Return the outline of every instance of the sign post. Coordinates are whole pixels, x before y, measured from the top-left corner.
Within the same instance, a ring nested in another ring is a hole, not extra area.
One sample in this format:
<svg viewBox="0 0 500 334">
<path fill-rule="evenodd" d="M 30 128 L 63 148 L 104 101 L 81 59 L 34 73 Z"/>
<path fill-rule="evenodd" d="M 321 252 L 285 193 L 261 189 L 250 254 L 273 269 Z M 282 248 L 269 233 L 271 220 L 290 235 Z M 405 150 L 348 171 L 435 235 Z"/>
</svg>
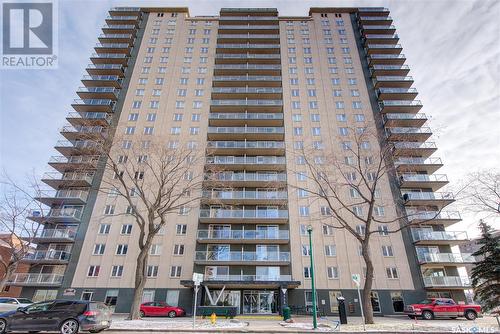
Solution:
<svg viewBox="0 0 500 334">
<path fill-rule="evenodd" d="M 358 295 L 361 313 L 363 325 L 363 330 L 366 331 L 365 324 L 365 319 L 364 314 L 362 301 L 361 297 L 360 288 L 361 279 L 360 274 L 352 274 L 352 279 L 355 284 L 356 284 Z"/>
<path fill-rule="evenodd" d="M 197 296 L 199 288 L 201 282 L 203 282 L 203 276 L 205 275 L 198 273 L 193 273 L 193 279 L 195 294 L 193 306 L 193 328 L 195 328 L 196 316 L 196 312 Z"/>
</svg>

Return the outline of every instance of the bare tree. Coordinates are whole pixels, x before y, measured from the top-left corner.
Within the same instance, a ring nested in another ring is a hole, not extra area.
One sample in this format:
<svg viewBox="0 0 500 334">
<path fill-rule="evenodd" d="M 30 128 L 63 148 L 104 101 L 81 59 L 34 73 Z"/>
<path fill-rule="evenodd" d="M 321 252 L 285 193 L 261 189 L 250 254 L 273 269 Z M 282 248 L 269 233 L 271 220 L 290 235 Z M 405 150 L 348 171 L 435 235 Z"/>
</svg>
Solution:
<svg viewBox="0 0 500 334">
<path fill-rule="evenodd" d="M 460 196 L 460 201 L 463 205 L 465 210 L 476 213 L 486 214 L 485 218 L 492 217 L 500 217 L 500 170 L 491 169 L 474 172 L 468 174 L 464 183 L 463 190 Z"/>
<path fill-rule="evenodd" d="M 189 210 L 201 198 L 202 190 L 204 156 L 180 144 L 178 148 L 172 149 L 159 145 L 149 144 L 146 148 L 125 150 L 113 148 L 102 151 L 106 158 L 106 171 L 101 186 L 100 191 L 125 200 L 131 210 L 127 211 L 134 219 L 135 224 L 139 229 L 137 242 L 138 252 L 135 271 L 134 294 L 128 319 L 140 319 L 140 305 L 147 278 L 148 254 L 155 236 L 168 224 L 175 222 L 178 211 Z"/>
<path fill-rule="evenodd" d="M 0 231 L 3 235 L 0 241 L 0 245 L 5 251 L 4 256 L 0 256 L 0 291 L 2 291 L 7 282 L 12 278 L 22 261 L 34 248 L 33 240 L 41 228 L 39 224 L 27 218 L 34 213 L 43 215 L 43 205 L 34 198 L 40 195 L 40 188 L 35 177 L 29 177 L 26 187 L 16 182 L 6 175 L 4 175 L 0 185 L 2 189 L 2 194 L 0 200 Z"/>
<path fill-rule="evenodd" d="M 379 193 L 382 180 L 387 178 L 396 189 L 402 179 L 397 177 L 393 161 L 393 147 L 369 130 L 349 129 L 349 141 L 343 142 L 343 154 L 322 152 L 323 156 L 318 156 L 320 151 L 308 151 L 302 150 L 300 158 L 308 171 L 302 177 L 309 181 L 306 187 L 290 184 L 294 188 L 306 192 L 323 205 L 321 221 L 326 225 L 347 231 L 361 245 L 361 253 L 366 266 L 365 279 L 363 289 L 363 308 L 366 323 L 370 324 L 374 323 L 371 300 L 372 286 L 374 275 L 374 267 L 370 250 L 370 244 L 373 233 L 379 233 L 379 226 L 387 225 L 388 229 L 382 233 L 395 233 L 412 225 L 423 223 L 433 219 L 438 215 L 440 210 L 435 211 L 433 215 L 422 220 L 417 218 L 410 223 L 411 217 L 402 206 L 409 198 L 401 196 L 397 201 L 393 202 L 395 215 L 390 218 L 385 217 L 380 211 L 388 208 L 387 203 L 383 203 Z M 332 224 L 325 224 L 325 214 L 331 217 Z"/>
</svg>

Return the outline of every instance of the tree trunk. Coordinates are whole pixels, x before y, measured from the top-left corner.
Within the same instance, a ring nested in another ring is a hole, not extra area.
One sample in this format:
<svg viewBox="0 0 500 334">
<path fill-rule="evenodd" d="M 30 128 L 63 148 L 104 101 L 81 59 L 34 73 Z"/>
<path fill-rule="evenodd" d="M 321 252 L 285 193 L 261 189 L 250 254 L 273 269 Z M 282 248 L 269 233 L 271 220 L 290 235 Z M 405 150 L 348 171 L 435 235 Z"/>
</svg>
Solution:
<svg viewBox="0 0 500 334">
<path fill-rule="evenodd" d="M 362 253 L 366 266 L 366 270 L 365 277 L 366 275 L 365 283 L 363 288 L 362 295 L 363 300 L 362 302 L 365 319 L 365 324 L 374 324 L 372 303 L 371 302 L 371 298 L 372 286 L 374 274 L 374 269 L 369 252 L 368 241 L 365 241 L 362 246 Z"/>
<path fill-rule="evenodd" d="M 17 263 L 10 263 L 7 267 L 7 268 L 4 274 L 0 279 L 0 291 L 3 291 L 4 287 L 7 282 L 11 277 L 13 275 L 17 268 Z"/>
<path fill-rule="evenodd" d="M 142 299 L 145 284 L 147 279 L 146 274 L 147 259 L 149 248 L 148 242 L 140 251 L 136 261 L 136 265 L 134 293 L 128 320 L 133 320 L 140 319 L 140 306 Z"/>
</svg>

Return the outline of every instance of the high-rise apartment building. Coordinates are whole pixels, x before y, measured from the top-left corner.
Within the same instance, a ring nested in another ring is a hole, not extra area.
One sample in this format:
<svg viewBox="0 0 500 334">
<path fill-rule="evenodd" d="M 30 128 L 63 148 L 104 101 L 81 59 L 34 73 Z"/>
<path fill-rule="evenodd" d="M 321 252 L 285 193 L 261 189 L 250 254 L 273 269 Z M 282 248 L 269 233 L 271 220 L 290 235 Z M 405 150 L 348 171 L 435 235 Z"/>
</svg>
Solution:
<svg viewBox="0 0 500 334">
<path fill-rule="evenodd" d="M 441 210 L 453 201 L 453 195 L 438 191 L 448 182 L 445 175 L 435 173 L 442 165 L 431 137 L 413 81 L 387 8 L 311 8 L 308 17 L 281 17 L 274 8 L 223 8 L 218 16 L 190 17 L 187 8 L 111 8 L 83 79 L 67 125 L 60 133 L 66 138 L 55 146 L 60 155 L 51 158 L 49 164 L 55 169 L 42 180 L 55 190 L 38 199 L 51 208 L 30 218 L 45 225 L 43 231 L 36 239 L 38 250 L 24 260 L 33 264 L 29 274 L 15 275 L 9 284 L 24 286 L 22 295 L 37 300 L 49 298 L 79 298 L 105 301 L 119 312 L 128 312 L 133 292 L 137 229 L 125 203 L 99 191 L 105 176 L 94 143 L 109 139 L 125 149 L 140 144 L 146 136 L 171 147 L 187 144 L 207 153 L 206 165 L 220 165 L 225 171 L 216 177 L 228 188 L 205 189 L 197 209 L 181 213 L 156 237 L 149 256 L 144 301 L 163 301 L 191 309 L 193 301 L 192 272 L 205 274 L 198 304 L 207 305 L 215 299 L 220 304 L 237 306 L 240 313 L 278 313 L 285 304 L 307 308 L 312 302 L 307 225 L 313 226 L 316 284 L 319 308 L 328 314 L 337 312 L 337 297 L 343 295 L 356 314 L 360 311 L 352 274 L 365 272 L 357 241 L 346 231 L 329 227 L 327 211 L 318 202 L 289 183 L 309 182 L 300 171 L 307 172 L 300 155 L 302 147 L 313 147 L 309 160 L 319 164 L 327 151 L 346 159 L 347 134 L 354 128 L 376 128 L 393 146 L 393 161 L 396 175 L 384 174 L 378 194 L 383 204 L 375 214 L 390 220 L 400 209 L 412 214 L 410 222 L 426 222 L 393 234 L 385 232 L 407 222 L 379 226 L 370 246 L 375 268 L 372 302 L 375 313 L 391 314 L 403 311 L 403 305 L 430 296 L 452 297 L 461 302 L 469 283 L 457 270 L 473 258 L 451 248 L 467 239 L 466 232 L 447 232 L 444 228 L 460 220 L 459 213 Z M 380 149 L 377 141 L 365 143 L 367 155 Z M 322 212 L 326 217 L 313 220 L 311 212 Z"/>
</svg>

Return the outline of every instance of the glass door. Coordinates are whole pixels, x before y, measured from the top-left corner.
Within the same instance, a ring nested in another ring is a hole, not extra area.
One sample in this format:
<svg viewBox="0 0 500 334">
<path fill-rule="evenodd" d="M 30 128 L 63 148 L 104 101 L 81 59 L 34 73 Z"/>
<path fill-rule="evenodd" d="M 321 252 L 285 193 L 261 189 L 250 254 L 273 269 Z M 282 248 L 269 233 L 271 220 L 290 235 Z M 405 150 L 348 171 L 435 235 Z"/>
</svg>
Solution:
<svg viewBox="0 0 500 334">
<path fill-rule="evenodd" d="M 256 226 L 257 234 L 257 238 L 276 239 L 278 238 L 279 234 L 279 227 L 276 225 L 258 225 Z"/>
<path fill-rule="evenodd" d="M 279 246 L 275 245 L 257 245 L 256 248 L 256 258 L 258 261 L 275 260 L 279 260 Z"/>
<path fill-rule="evenodd" d="M 257 266 L 256 269 L 256 280 L 259 281 L 275 281 L 280 280 L 280 267 L 271 267 Z"/>
<path fill-rule="evenodd" d="M 230 256 L 230 251 L 229 253 L 230 248 L 229 245 L 208 245 L 207 250 L 208 250 L 207 259 L 220 261 L 223 260 L 229 260 Z"/>
<path fill-rule="evenodd" d="M 215 239 L 227 239 L 231 238 L 231 225 L 209 225 L 209 237 Z"/>
</svg>

